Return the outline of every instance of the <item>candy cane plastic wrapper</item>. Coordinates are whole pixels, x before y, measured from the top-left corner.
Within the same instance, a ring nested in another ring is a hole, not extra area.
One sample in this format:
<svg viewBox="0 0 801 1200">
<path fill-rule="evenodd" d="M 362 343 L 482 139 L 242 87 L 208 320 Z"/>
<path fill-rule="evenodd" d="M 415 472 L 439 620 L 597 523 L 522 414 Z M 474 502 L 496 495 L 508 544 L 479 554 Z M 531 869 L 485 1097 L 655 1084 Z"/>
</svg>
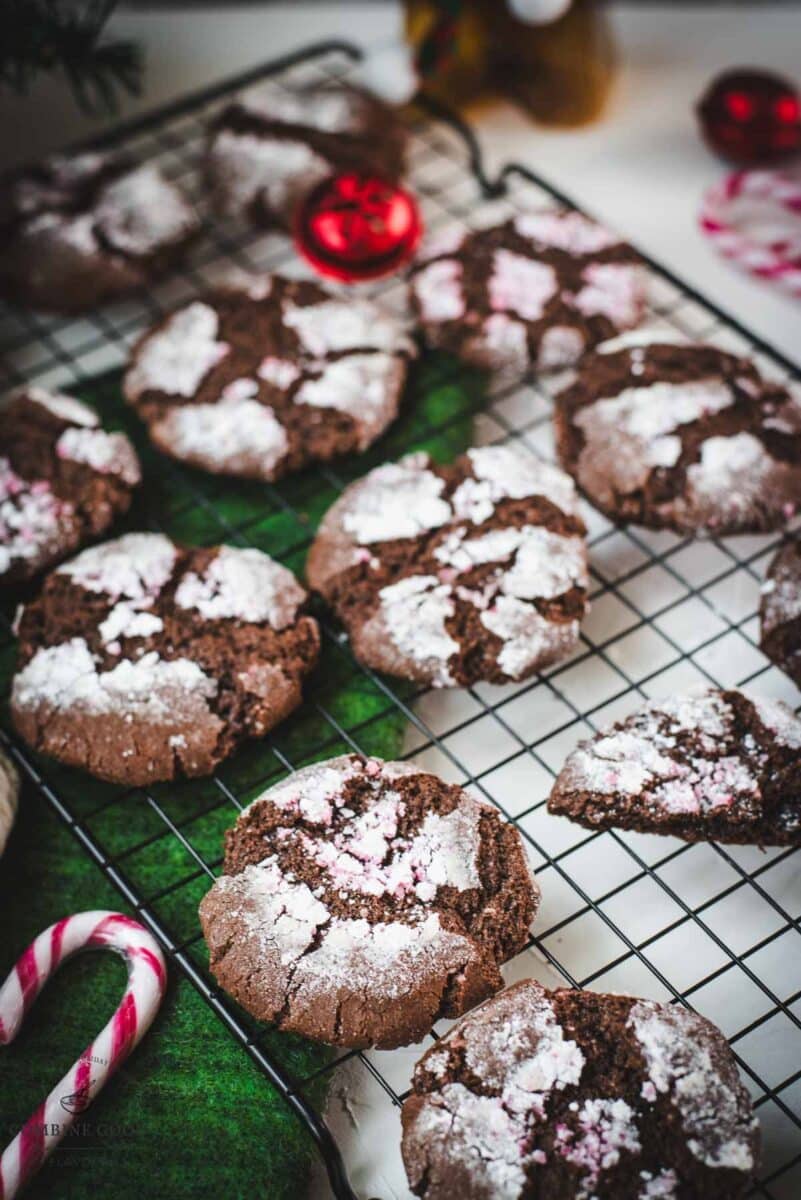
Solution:
<svg viewBox="0 0 801 1200">
<path fill-rule="evenodd" d="M 721 253 L 752 274 L 776 284 L 801 299 L 801 173 L 769 170 L 735 171 L 710 190 L 705 197 L 699 219 L 701 229 Z"/>
<path fill-rule="evenodd" d="M 66 917 L 42 932 L 21 956 L 0 990 L 0 1044 L 9 1044 L 18 1033 L 27 1012 L 50 976 L 69 956 L 87 949 L 109 949 L 125 957 L 128 968 L 128 982 L 122 1001 L 107 1024 L 42 1103 L 5 1150 L 0 1161 L 0 1199 L 11 1200 L 29 1180 L 73 1124 L 76 1114 L 82 1113 L 144 1035 L 158 1011 L 166 985 L 166 964 L 157 942 L 141 924 L 122 914 L 103 911 L 90 911 Z"/>
</svg>

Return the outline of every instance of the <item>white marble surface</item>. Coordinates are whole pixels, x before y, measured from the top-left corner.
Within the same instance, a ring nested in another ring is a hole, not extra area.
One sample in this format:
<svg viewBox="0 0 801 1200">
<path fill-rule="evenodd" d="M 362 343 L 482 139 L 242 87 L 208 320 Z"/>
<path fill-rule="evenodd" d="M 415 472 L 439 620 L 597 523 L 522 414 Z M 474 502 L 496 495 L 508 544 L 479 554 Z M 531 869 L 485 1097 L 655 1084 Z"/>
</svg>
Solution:
<svg viewBox="0 0 801 1200">
<path fill-rule="evenodd" d="M 801 8 L 792 5 L 710 6 L 632 6 L 621 3 L 611 6 L 622 66 L 604 119 L 582 131 L 554 131 L 537 128 L 510 105 L 484 105 L 475 120 L 490 163 L 513 158 L 526 162 L 717 301 L 783 352 L 800 361 L 801 305 L 769 285 L 758 284 L 723 262 L 696 229 L 696 216 L 703 191 L 723 173 L 724 168 L 705 148 L 697 135 L 692 105 L 710 78 L 725 66 L 746 63 L 765 66 L 799 79 L 798 47 L 801 42 Z M 336 36 L 356 41 L 369 49 L 387 45 L 399 36 L 400 14 L 396 3 L 300 3 L 120 10 L 112 23 L 114 32 L 137 39 L 145 49 L 148 64 L 145 93 L 140 101 L 123 106 L 127 116 L 313 40 Z M 27 100 L 4 101 L 4 119 L 0 133 L 0 162 L 7 163 L 59 146 L 90 131 L 94 124 L 79 115 L 58 83 L 45 83 Z"/>
</svg>

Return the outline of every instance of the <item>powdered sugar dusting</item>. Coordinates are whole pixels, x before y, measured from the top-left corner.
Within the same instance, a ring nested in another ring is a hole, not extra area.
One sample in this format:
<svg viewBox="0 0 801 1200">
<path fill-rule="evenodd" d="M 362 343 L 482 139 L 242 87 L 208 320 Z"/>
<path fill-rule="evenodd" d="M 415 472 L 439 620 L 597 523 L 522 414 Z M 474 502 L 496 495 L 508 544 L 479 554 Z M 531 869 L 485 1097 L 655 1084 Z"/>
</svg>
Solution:
<svg viewBox="0 0 801 1200">
<path fill-rule="evenodd" d="M 542 616 L 535 607 L 509 595 L 502 595 L 497 598 L 491 608 L 481 613 L 480 620 L 487 629 L 501 639 L 503 644 L 498 654 L 498 667 L 511 679 L 518 679 L 536 664 L 544 666 L 570 652 L 578 638 L 579 621 L 570 621 L 558 624 Z"/>
<path fill-rule="evenodd" d="M 796 620 L 801 614 L 801 548 L 798 543 L 793 541 L 786 544 L 779 552 L 770 566 L 769 576 L 762 585 L 761 616 L 761 624 L 763 636 L 770 633 L 784 624 Z"/>
<path fill-rule="evenodd" d="M 68 575 L 74 583 L 89 591 L 104 593 L 110 597 L 137 601 L 152 600 L 161 590 L 171 576 L 175 563 L 176 553 L 172 542 L 162 534 L 146 533 L 132 533 L 85 550 L 75 558 L 58 568 L 58 573 Z"/>
<path fill-rule="evenodd" d="M 537 321 L 544 315 L 547 303 L 557 292 L 557 279 L 553 267 L 504 249 L 499 249 L 494 253 L 492 273 L 488 283 L 490 306 L 495 311 L 511 311 L 525 320 Z"/>
<path fill-rule="evenodd" d="M 287 453 L 289 445 L 285 430 L 271 407 L 253 399 L 241 398 L 235 393 L 227 392 L 216 403 L 183 405 L 169 409 L 151 428 L 153 438 L 177 457 L 212 470 L 224 470 L 269 480 Z"/>
<path fill-rule="evenodd" d="M 555 213 L 550 212 L 520 214 L 515 220 L 515 228 L 520 235 L 541 244 L 559 249 L 576 256 L 595 253 L 619 243 L 619 237 L 607 229 L 576 212 Z"/>
<path fill-rule="evenodd" d="M 567 474 L 517 446 L 509 444 L 470 449 L 468 453 L 474 478 L 465 480 L 457 489 L 451 499 L 456 518 L 466 518 L 477 524 L 488 519 L 499 501 L 506 498 L 517 499 L 539 496 L 546 498 L 568 515 L 577 512 L 577 498 L 573 482 Z"/>
<path fill-rule="evenodd" d="M 701 448 L 700 461 L 691 465 L 687 471 L 687 507 L 704 512 L 713 504 L 716 522 L 735 521 L 747 516 L 754 508 L 758 508 L 772 475 L 777 472 L 778 465 L 759 438 L 748 432 L 741 432 L 733 436 L 719 436 L 706 438 Z"/>
<path fill-rule="evenodd" d="M 479 333 L 467 343 L 465 348 L 468 357 L 479 361 L 490 369 L 503 373 L 523 374 L 529 366 L 528 335 L 526 325 L 502 312 L 496 312 L 485 320 Z"/>
<path fill-rule="evenodd" d="M 85 640 L 73 637 L 67 642 L 39 649 L 28 663 L 13 679 L 12 702 L 20 712 L 31 711 L 67 712 L 79 718 L 82 714 L 96 717 L 114 713 L 146 724 L 205 721 L 212 715 L 206 702 L 217 694 L 217 683 L 203 672 L 198 664 L 188 659 L 164 660 L 153 650 L 135 661 L 122 660 L 109 671 L 101 671 Z"/>
<path fill-rule="evenodd" d="M 637 1200 L 676 1200 L 678 1185 L 678 1177 L 674 1169 L 666 1169 L 654 1174 L 649 1171 L 640 1171 L 640 1177 L 643 1182 Z"/>
<path fill-rule="evenodd" d="M 166 179 L 158 168 L 150 164 L 145 164 L 118 177 L 103 188 L 95 209 L 97 226 L 106 240 L 116 249 L 128 255 L 144 256 L 156 252 L 161 246 L 184 238 L 196 229 L 197 221 L 193 211 L 176 187 Z"/>
<path fill-rule="evenodd" d="M 171 315 L 163 327 L 147 337 L 136 353 L 133 364 L 125 378 L 125 392 L 129 400 L 135 400 L 150 389 L 189 398 L 193 396 L 208 373 L 229 351 L 229 345 L 216 340 L 220 323 L 216 312 L 210 305 L 196 301 Z"/>
<path fill-rule="evenodd" d="M 307 88 L 292 90 L 268 80 L 245 90 L 236 99 L 237 104 L 246 110 L 271 121 L 308 127 L 330 133 L 342 133 L 351 129 L 358 114 L 358 98 L 343 88 Z"/>
<path fill-rule="evenodd" d="M 760 721 L 772 733 L 779 745 L 793 749 L 801 749 L 801 718 L 783 702 L 764 696 L 758 696 L 748 689 L 744 693 L 755 709 Z"/>
<path fill-rule="evenodd" d="M 459 643 L 451 637 L 446 628 L 446 620 L 456 612 L 449 584 L 441 584 L 434 575 L 412 575 L 384 588 L 379 593 L 381 627 L 401 654 L 415 664 L 432 672 L 433 680 L 438 686 L 449 686 L 454 682 L 447 665 L 449 658 L 460 650 Z"/>
<path fill-rule="evenodd" d="M 305 380 L 294 396 L 295 403 L 327 408 L 335 408 L 351 416 L 358 426 L 358 444 L 360 449 L 366 449 L 396 415 L 400 393 L 405 375 L 405 368 L 401 360 L 395 355 L 380 352 L 371 354 L 353 354 L 321 365 L 321 372 L 317 377 Z"/>
<path fill-rule="evenodd" d="M 215 179 L 217 199 L 225 216 L 243 216 L 254 202 L 261 201 L 272 213 L 285 214 L 293 199 L 326 177 L 329 171 L 329 163 L 304 142 L 290 139 L 222 129 L 215 136 L 209 152 L 209 163 Z"/>
<path fill-rule="evenodd" d="M 249 622 L 267 622 L 276 630 L 285 629 L 295 621 L 298 608 L 307 596 L 293 574 L 257 549 L 221 546 L 201 576 L 194 572 L 185 573 L 175 593 L 175 603 L 180 607 L 194 610 L 207 620 L 232 619 Z"/>
<path fill-rule="evenodd" d="M 285 300 L 283 307 L 283 322 L 296 333 L 304 350 L 316 358 L 332 353 L 353 350 L 381 350 L 394 353 L 412 353 L 413 347 L 402 321 L 373 303 L 332 299 L 311 305 L 300 305 Z"/>
<path fill-rule="evenodd" d="M 644 485 L 653 468 L 674 466 L 681 453 L 681 439 L 673 434 L 682 426 L 723 410 L 735 402 L 732 390 L 721 380 L 711 378 L 680 384 L 660 382 L 644 387 L 627 387 L 619 395 L 599 400 L 578 410 L 572 418 L 586 439 L 578 460 L 579 477 L 602 502 L 612 503 L 616 492 L 630 493 Z"/>
<path fill-rule="evenodd" d="M 573 296 L 568 298 L 570 303 L 586 316 L 602 315 L 608 318 L 616 328 L 624 329 L 637 323 L 641 315 L 643 304 L 643 289 L 640 269 L 631 264 L 591 263 L 582 272 L 584 286 Z"/>
<path fill-rule="evenodd" d="M 347 500 L 341 525 L 359 544 L 363 545 L 400 538 L 410 538 L 446 523 L 451 515 L 450 505 L 442 496 L 445 482 L 428 469 L 429 459 L 410 455 L 396 464 L 387 464 L 372 471 Z"/>
<path fill-rule="evenodd" d="M 545 329 L 541 336 L 538 354 L 537 365 L 542 370 L 558 370 L 572 365 L 580 358 L 585 348 L 585 336 L 579 329 L 564 325 L 554 325 Z"/>
<path fill-rule="evenodd" d="M 464 316 L 466 307 L 462 284 L 462 264 L 456 259 L 443 259 L 432 263 L 414 275 L 412 279 L 412 288 L 419 304 L 422 321 L 437 323 L 458 320 Z"/>
<path fill-rule="evenodd" d="M 84 464 L 102 474 L 114 475 L 130 486 L 137 486 L 141 481 L 141 473 L 137 456 L 128 438 L 123 433 L 109 433 L 101 429 L 72 426 L 64 430 L 56 443 L 56 453 L 59 457 Z"/>
<path fill-rule="evenodd" d="M 669 1008 L 646 1001 L 639 1001 L 632 1006 L 627 1025 L 633 1030 L 643 1052 L 649 1076 L 659 1094 L 668 1094 L 673 1105 L 678 1109 L 691 1154 L 708 1167 L 734 1169 L 748 1173 L 754 1166 L 753 1141 L 756 1122 L 751 1113 L 748 1095 L 739 1080 L 733 1060 L 724 1055 L 712 1056 L 717 1032 L 695 1014 L 674 1006 Z"/>
</svg>

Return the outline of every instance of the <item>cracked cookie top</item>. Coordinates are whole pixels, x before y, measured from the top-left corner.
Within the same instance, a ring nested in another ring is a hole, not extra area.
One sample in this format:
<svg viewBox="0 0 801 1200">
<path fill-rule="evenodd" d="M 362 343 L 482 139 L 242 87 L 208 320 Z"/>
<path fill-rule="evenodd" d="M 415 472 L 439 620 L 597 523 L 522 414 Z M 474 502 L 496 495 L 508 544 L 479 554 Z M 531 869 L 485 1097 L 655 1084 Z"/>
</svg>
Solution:
<svg viewBox="0 0 801 1200">
<path fill-rule="evenodd" d="M 291 89 L 270 79 L 244 91 L 227 106 L 212 124 L 207 157 L 207 172 L 217 210 L 226 217 L 243 217 L 260 226 L 289 226 L 297 203 L 318 183 L 337 170 L 370 170 L 394 180 L 402 173 L 406 138 L 395 112 L 374 95 L 339 83 Z"/>
<path fill-rule="evenodd" d="M 764 381 L 752 362 L 709 345 L 668 342 L 636 333 L 609 342 L 581 361 L 575 381 L 556 398 L 555 419 L 560 460 L 595 506 L 615 520 L 685 532 L 709 531 L 720 535 L 780 528 L 801 504 L 801 392 Z"/>
<path fill-rule="evenodd" d="M 562 989 L 551 992 L 529 979 L 492 998 L 456 1024 L 416 1065 L 411 1095 L 402 1108 L 403 1157 L 412 1191 L 425 1200 L 523 1200 L 546 1195 L 553 1200 L 670 1200 L 703 1195 L 713 1200 L 733 1200 L 745 1191 L 759 1151 L 758 1125 L 728 1045 L 714 1025 L 686 1009 L 628 997 Z"/>
<path fill-rule="evenodd" d="M 515 444 L 472 449 L 448 467 L 437 466 L 423 453 L 378 468 L 345 490 L 323 519 L 309 555 L 307 574 L 310 583 L 334 608 L 350 636 L 357 658 L 378 670 L 438 686 L 466 686 L 481 680 L 499 683 L 528 676 L 568 654 L 577 643 L 579 623 L 586 609 L 587 574 L 583 524 L 578 516 L 573 485 L 563 473 Z"/>
<path fill-rule="evenodd" d="M 557 370 L 575 363 L 586 349 L 640 322 L 644 303 L 643 286 L 638 254 L 610 231 L 575 212 L 535 212 L 523 214 L 499 226 L 475 232 L 444 231 L 434 236 L 419 256 L 410 276 L 410 299 L 428 342 L 482 368 L 518 374 L 533 366 L 540 370 Z"/>
<path fill-rule="evenodd" d="M 302 769 L 254 800 L 226 836 L 224 872 L 201 903 L 200 916 L 214 974 L 225 989 L 255 1017 L 337 1045 L 392 1047 L 418 1041 L 438 1018 L 458 1015 L 502 985 L 498 966 L 524 946 L 540 893 L 531 879 L 518 831 L 501 820 L 496 810 L 408 763 L 387 763 L 349 755 Z"/>
<path fill-rule="evenodd" d="M 140 466 L 134 449 L 125 434 L 105 432 L 95 411 L 73 397 L 32 387 L 18 394 L 0 410 L 0 584 L 23 582 L 76 550 L 83 543 L 101 534 L 129 507 L 133 491 L 141 480 Z"/>
<path fill-rule="evenodd" d="M 783 545 L 771 563 L 761 590 L 760 619 L 761 648 L 770 659 L 791 676 L 797 684 L 801 685 L 801 542 L 794 538 Z"/>
<path fill-rule="evenodd" d="M 564 764 L 549 798 L 548 809 L 592 828 L 618 827 L 676 835 L 689 841 L 710 840 L 746 844 L 801 844 L 801 720 L 782 702 L 744 692 L 707 687 L 688 694 L 648 703 L 632 715 L 579 744 Z"/>
<path fill-rule="evenodd" d="M 258 550 L 224 546 L 200 549 L 181 548 L 160 534 L 136 533 L 88 549 L 47 576 L 39 598 L 24 606 L 18 619 L 19 662 L 12 684 L 12 716 L 17 730 L 32 747 L 110 781 L 131 785 L 209 773 L 246 738 L 262 736 L 301 702 L 301 682 L 317 661 L 319 636 L 315 620 L 301 614 L 307 596 L 291 573 Z"/>
<path fill-rule="evenodd" d="M 13 301 L 55 312 L 79 312 L 139 287 L 173 265 L 199 230 L 198 218 L 177 187 L 152 164 L 137 165 L 122 157 L 86 152 L 72 157 L 55 156 L 35 165 L 17 170 L 0 179 L 0 293 Z"/>
<path fill-rule="evenodd" d="M 403 322 L 367 300 L 341 299 L 314 284 L 272 276 L 217 290 L 173 312 L 136 345 L 124 384 L 125 395 L 145 422 L 155 445 L 166 454 L 213 473 L 272 480 L 316 462 L 367 449 L 397 416 L 410 358 L 416 353 Z"/>
</svg>

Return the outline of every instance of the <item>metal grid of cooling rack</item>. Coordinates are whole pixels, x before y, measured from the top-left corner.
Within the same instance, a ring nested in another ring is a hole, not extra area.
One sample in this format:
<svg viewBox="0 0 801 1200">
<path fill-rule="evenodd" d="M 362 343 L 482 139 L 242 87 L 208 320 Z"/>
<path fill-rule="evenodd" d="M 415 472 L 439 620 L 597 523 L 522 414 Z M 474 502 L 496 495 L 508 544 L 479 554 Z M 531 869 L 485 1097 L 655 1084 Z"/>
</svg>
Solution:
<svg viewBox="0 0 801 1200">
<path fill-rule="evenodd" d="M 554 775 L 578 738 L 632 710 L 646 696 L 663 695 L 705 680 L 724 686 L 753 685 L 798 706 L 799 692 L 758 650 L 756 619 L 759 581 L 779 539 L 767 536 L 701 541 L 615 526 L 585 504 L 592 570 L 592 608 L 573 658 L 523 684 L 442 692 L 401 691 L 354 663 L 347 646 L 324 621 L 324 640 L 381 702 L 372 718 L 395 709 L 409 723 L 405 754 L 494 803 L 522 831 L 544 898 L 531 943 L 505 970 L 507 981 L 533 975 L 544 982 L 627 992 L 689 1004 L 717 1023 L 729 1039 L 763 1122 L 764 1160 L 754 1195 L 789 1200 L 801 1194 L 801 852 L 704 845 L 617 831 L 591 833 L 547 813 L 544 804 Z M 129 793 L 69 789 L 60 773 L 12 744 L 12 751 L 89 853 L 164 942 L 166 949 L 309 1127 L 321 1148 L 329 1176 L 315 1183 L 315 1196 L 408 1198 L 399 1157 L 399 1111 L 420 1046 L 401 1051 L 339 1054 L 315 1074 L 331 1076 L 328 1120 L 336 1140 L 302 1093 L 314 1080 L 294 1079 L 274 1036 L 251 1024 L 211 986 L 196 921 L 187 926 L 176 898 L 189 896 L 191 912 L 220 864 L 219 831 L 260 787 L 300 761 L 369 746 L 368 724 L 348 729 L 322 698 L 311 697 L 318 739 L 298 756 L 276 735 L 266 742 L 271 761 L 247 780 L 227 772 L 184 786 L 180 804 L 154 789 L 141 797 L 150 826 L 120 850 L 113 830 L 115 809 Z M 208 226 L 188 265 L 147 295 L 80 320 L 62 321 L 9 312 L 0 317 L 3 385 L 33 380 L 66 388 L 123 364 L 130 342 L 160 314 L 235 268 L 301 272 L 286 238 L 218 224 L 206 211 L 197 166 L 206 121 L 232 89 L 269 74 L 280 87 L 343 76 L 353 68 L 353 50 L 319 46 L 197 96 L 117 133 L 112 140 L 142 158 L 154 158 L 196 198 Z M 427 114 L 411 125 L 410 177 L 431 233 L 448 224 L 483 226 L 520 210 L 571 202 L 521 167 L 508 167 L 497 181 L 486 180 L 468 129 Z M 649 323 L 752 353 L 765 373 L 782 379 L 795 374 L 793 366 L 666 272 L 649 263 Z M 518 438 L 544 457 L 553 457 L 549 402 L 560 381 L 527 379 L 495 388 L 474 421 L 476 443 Z M 303 489 L 264 487 L 264 504 L 294 522 L 294 537 L 279 557 L 297 557 L 309 542 L 312 529 L 302 510 Z M 190 493 L 181 503 L 209 516 L 208 536 L 249 542 L 248 530 L 219 515 L 213 488 Z M 168 841 L 181 866 L 155 886 L 140 862 Z M 357 462 L 313 473 L 334 493 L 362 469 Z M 368 289 L 390 307 L 403 305 L 403 286 L 396 280 Z M 159 459 L 167 496 L 174 481 L 186 490 L 186 472 Z M 209 815 L 219 816 L 213 841 L 200 826 Z"/>
</svg>

